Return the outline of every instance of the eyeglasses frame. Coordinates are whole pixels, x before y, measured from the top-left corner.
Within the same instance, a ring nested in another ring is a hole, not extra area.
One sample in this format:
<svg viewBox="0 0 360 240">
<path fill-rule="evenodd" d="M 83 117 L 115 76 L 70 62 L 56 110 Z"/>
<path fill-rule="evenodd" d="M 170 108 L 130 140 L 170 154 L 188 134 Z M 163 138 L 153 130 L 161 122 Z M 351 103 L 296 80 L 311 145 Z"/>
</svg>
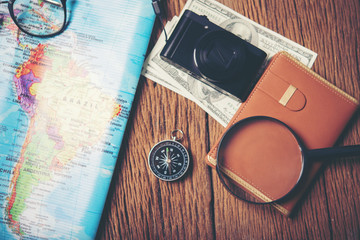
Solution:
<svg viewBox="0 0 360 240">
<path fill-rule="evenodd" d="M 63 24 L 60 29 L 60 30 L 54 33 L 48 34 L 47 35 L 35 34 L 29 32 L 22 27 L 20 25 L 16 19 L 13 8 L 14 4 L 16 0 L 11 0 L 7 1 L 0 1 L 0 4 L 4 3 L 8 3 L 8 9 L 11 17 L 13 21 L 20 30 L 25 33 L 31 36 L 42 38 L 46 38 L 55 36 L 61 33 L 65 30 L 66 26 L 67 13 L 66 4 L 66 0 L 60 0 L 63 7 L 64 13 L 64 19 Z M 51 4 L 51 0 L 46 2 L 50 2 Z"/>
</svg>

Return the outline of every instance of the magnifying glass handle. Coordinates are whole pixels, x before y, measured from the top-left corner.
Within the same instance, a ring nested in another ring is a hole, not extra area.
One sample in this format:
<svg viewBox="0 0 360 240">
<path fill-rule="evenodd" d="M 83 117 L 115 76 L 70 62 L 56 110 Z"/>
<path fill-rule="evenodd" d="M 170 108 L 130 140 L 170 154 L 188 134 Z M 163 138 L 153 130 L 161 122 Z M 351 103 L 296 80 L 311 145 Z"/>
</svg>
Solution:
<svg viewBox="0 0 360 240">
<path fill-rule="evenodd" d="M 318 149 L 308 150 L 307 153 L 308 157 L 312 159 L 313 160 L 320 160 L 323 158 L 328 158 L 347 157 L 360 156 L 360 145 L 353 145 L 355 146 L 351 146 L 335 147 Z"/>
</svg>

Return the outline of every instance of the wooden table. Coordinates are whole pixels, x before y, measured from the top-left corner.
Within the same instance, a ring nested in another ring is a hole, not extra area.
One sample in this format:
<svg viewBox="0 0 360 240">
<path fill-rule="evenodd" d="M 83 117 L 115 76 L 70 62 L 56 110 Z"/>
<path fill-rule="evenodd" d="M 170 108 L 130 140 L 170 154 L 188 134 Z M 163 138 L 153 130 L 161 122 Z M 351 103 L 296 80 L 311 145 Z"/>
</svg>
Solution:
<svg viewBox="0 0 360 240">
<path fill-rule="evenodd" d="M 149 80 L 141 78 L 124 140 L 98 232 L 99 239 L 257 239 L 360 239 L 360 167 L 359 158 L 329 164 L 317 178 L 293 218 L 287 218 L 271 207 L 250 205 L 234 198 L 222 186 L 215 172 L 205 164 L 204 157 L 221 133 L 224 128 L 193 102 Z M 318 53 L 313 70 L 337 86 L 358 99 L 360 98 L 359 84 L 360 76 L 360 0 L 221 0 L 222 3 L 251 19 Z M 147 162 L 148 152 L 154 144 L 161 140 L 167 139 L 171 131 L 177 128 L 183 130 L 186 135 L 183 143 L 188 149 L 192 158 L 192 162 L 189 173 L 182 180 L 170 183 L 158 180 L 150 172 Z M 339 141 L 339 145 L 360 144 L 360 115 L 358 110 Z M 166 3 L 168 20 L 179 14 L 185 4 L 186 0 L 170 0 Z M 160 25 L 157 21 L 150 47 L 152 47 L 160 32 Z"/>
</svg>

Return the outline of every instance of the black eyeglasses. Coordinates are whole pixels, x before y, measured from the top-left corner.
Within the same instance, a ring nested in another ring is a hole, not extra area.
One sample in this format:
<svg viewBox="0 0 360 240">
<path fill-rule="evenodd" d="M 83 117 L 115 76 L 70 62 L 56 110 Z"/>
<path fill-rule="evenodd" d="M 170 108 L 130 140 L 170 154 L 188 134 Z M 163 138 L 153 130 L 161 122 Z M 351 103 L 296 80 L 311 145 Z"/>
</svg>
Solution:
<svg viewBox="0 0 360 240">
<path fill-rule="evenodd" d="M 66 4 L 66 0 L 11 0 L 7 1 L 0 1 L 0 4 L 8 3 L 8 7 L 11 17 L 20 30 L 29 35 L 37 37 L 51 37 L 59 34 L 64 31 L 66 24 L 67 15 Z"/>
</svg>

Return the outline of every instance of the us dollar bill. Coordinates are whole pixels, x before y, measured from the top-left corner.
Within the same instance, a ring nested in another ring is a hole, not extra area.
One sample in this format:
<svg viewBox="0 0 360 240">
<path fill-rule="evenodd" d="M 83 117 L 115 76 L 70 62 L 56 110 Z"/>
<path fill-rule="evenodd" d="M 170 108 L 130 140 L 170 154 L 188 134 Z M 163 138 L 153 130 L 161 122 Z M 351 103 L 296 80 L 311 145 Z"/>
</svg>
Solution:
<svg viewBox="0 0 360 240">
<path fill-rule="evenodd" d="M 266 52 L 269 60 L 275 54 L 280 51 L 286 51 L 308 67 L 312 66 L 317 56 L 316 53 L 258 24 L 225 6 L 213 0 L 189 0 L 186 4 L 181 14 L 188 9 L 200 15 L 206 15 L 210 21 L 235 34 Z M 166 43 L 164 36 L 160 36 L 159 40 L 148 57 L 144 66 L 144 71 L 149 66 L 147 77 L 165 86 L 170 84 L 177 92 L 195 102 L 207 112 L 211 116 L 224 126 L 226 126 L 241 104 L 240 100 L 235 100 L 196 79 L 179 69 L 164 61 L 160 57 L 160 53 Z M 175 18 L 167 24 L 165 29 L 170 34 L 176 25 L 179 18 Z"/>
</svg>

